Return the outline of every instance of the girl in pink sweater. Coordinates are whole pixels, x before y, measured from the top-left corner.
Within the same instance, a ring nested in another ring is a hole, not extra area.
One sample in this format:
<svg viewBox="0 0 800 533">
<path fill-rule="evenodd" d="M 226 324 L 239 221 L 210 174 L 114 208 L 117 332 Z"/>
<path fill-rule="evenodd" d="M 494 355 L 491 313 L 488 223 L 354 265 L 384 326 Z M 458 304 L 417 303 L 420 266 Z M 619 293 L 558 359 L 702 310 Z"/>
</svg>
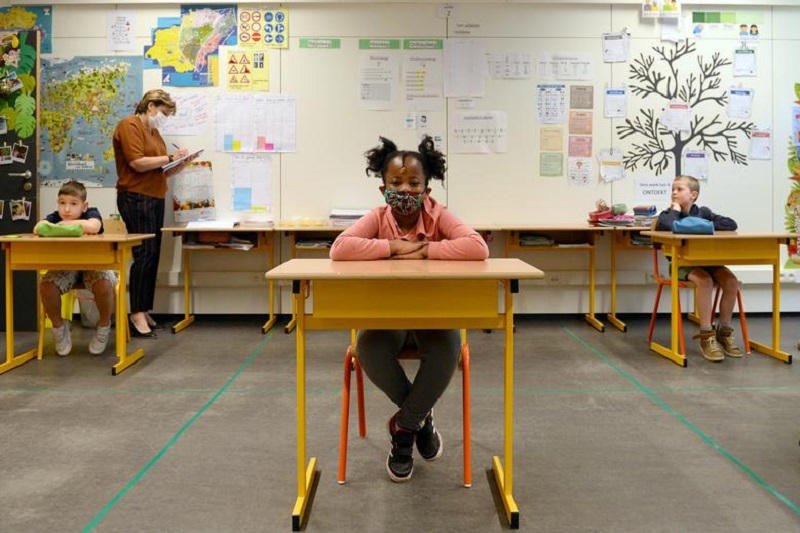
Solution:
<svg viewBox="0 0 800 533">
<path fill-rule="evenodd" d="M 488 258 L 488 248 L 482 237 L 431 197 L 430 179 L 443 180 L 446 168 L 444 156 L 434 148 L 433 140 L 426 135 L 416 151 L 400 151 L 392 141 L 381 137 L 381 145 L 368 151 L 366 172 L 383 180 L 379 189 L 387 204 L 374 209 L 341 234 L 333 244 L 330 254 L 332 260 L 414 259 L 482 260 Z M 372 382 L 385 393 L 399 409 L 389 420 L 388 427 L 391 439 L 391 449 L 387 458 L 387 471 L 391 480 L 397 482 L 409 481 L 413 472 L 413 450 L 415 443 L 419 455 L 428 462 L 438 459 L 443 453 L 443 440 L 433 424 L 432 408 L 446 389 L 456 368 L 461 347 L 459 330 L 361 330 L 358 336 L 356 347 L 360 364 Z M 420 357 L 420 366 L 412 384 L 397 358 L 403 347 L 417 347 Z"/>
</svg>

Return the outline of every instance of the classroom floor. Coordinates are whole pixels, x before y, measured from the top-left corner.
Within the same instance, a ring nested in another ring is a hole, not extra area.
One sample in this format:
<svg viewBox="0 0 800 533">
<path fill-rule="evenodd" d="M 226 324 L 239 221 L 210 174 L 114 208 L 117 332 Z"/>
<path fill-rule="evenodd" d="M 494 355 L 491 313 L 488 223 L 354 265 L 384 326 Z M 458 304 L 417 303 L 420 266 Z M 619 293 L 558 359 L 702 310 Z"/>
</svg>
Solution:
<svg viewBox="0 0 800 533">
<path fill-rule="evenodd" d="M 86 531 L 109 532 L 266 532 L 291 530 L 291 512 L 296 495 L 294 360 L 295 337 L 278 328 L 263 336 L 259 329 L 264 317 L 203 317 L 180 334 L 160 333 L 158 340 L 134 339 L 132 345 L 146 347 L 145 359 L 118 376 L 111 376 L 112 345 L 103 356 L 84 355 L 92 331 L 75 328 L 73 356 L 57 358 L 48 337 L 45 357 L 0 376 L 0 529 L 4 532 Z M 597 332 L 575 316 L 530 316 L 516 320 L 514 496 L 520 508 L 520 530 L 539 532 L 800 532 L 800 362 L 790 366 L 757 353 L 720 364 L 705 362 L 692 343 L 688 368 L 679 367 L 647 350 L 647 316 L 627 317 L 629 332 Z M 413 479 L 405 484 L 390 483 L 384 470 L 388 444 L 384 426 L 394 407 L 368 383 L 367 404 L 368 439 L 358 440 L 352 416 L 347 485 L 336 484 L 342 365 L 347 332 L 312 332 L 308 338 L 308 452 L 317 457 L 320 476 L 306 530 L 321 532 L 393 532 L 502 531 L 508 529 L 490 474 L 491 456 L 502 455 L 502 335 L 474 331 L 469 333 L 472 354 L 473 488 L 462 488 L 461 381 L 455 378 L 435 410 L 437 426 L 444 438 L 445 454 L 438 462 L 416 461 Z M 782 318 L 782 347 L 797 356 L 800 316 Z M 769 338 L 769 317 L 750 316 L 752 338 Z M 667 340 L 668 317 L 661 318 L 656 336 Z M 20 335 L 17 346 L 35 342 L 34 334 Z"/>
</svg>

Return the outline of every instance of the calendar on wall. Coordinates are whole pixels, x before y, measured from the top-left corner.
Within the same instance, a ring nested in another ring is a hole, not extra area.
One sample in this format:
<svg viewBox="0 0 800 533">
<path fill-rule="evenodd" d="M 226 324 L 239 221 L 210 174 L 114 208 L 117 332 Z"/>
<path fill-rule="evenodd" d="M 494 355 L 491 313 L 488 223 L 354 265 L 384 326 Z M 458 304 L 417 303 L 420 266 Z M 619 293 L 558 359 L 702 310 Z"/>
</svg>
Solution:
<svg viewBox="0 0 800 533">
<path fill-rule="evenodd" d="M 485 112 L 457 112 L 451 123 L 450 130 L 450 147 L 452 153 L 503 153 L 507 151 L 507 133 L 508 129 L 507 114 L 501 111 L 489 111 Z"/>
</svg>

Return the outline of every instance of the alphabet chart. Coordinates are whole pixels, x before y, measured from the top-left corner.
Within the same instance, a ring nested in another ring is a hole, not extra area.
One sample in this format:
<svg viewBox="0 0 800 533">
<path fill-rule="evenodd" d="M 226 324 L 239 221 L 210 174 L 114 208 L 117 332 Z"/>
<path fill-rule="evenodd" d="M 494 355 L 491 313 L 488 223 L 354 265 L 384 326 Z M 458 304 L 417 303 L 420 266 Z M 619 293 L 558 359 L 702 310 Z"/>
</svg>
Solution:
<svg viewBox="0 0 800 533">
<path fill-rule="evenodd" d="M 507 151 L 507 113 L 498 111 L 490 112 L 462 112 L 456 113 L 450 129 L 451 148 L 454 153 L 502 153 Z"/>
</svg>

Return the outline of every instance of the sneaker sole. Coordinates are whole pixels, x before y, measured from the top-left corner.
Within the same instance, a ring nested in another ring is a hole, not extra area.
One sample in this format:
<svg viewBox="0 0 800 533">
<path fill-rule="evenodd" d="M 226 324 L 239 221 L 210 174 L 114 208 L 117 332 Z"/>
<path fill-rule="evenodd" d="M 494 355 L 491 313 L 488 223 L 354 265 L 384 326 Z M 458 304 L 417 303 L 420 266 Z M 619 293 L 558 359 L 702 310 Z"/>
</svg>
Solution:
<svg viewBox="0 0 800 533">
<path fill-rule="evenodd" d="M 712 358 L 703 354 L 704 359 L 705 359 L 711 362 L 717 362 L 715 363 L 723 362 L 724 360 L 724 355 L 718 358 Z"/>
</svg>

